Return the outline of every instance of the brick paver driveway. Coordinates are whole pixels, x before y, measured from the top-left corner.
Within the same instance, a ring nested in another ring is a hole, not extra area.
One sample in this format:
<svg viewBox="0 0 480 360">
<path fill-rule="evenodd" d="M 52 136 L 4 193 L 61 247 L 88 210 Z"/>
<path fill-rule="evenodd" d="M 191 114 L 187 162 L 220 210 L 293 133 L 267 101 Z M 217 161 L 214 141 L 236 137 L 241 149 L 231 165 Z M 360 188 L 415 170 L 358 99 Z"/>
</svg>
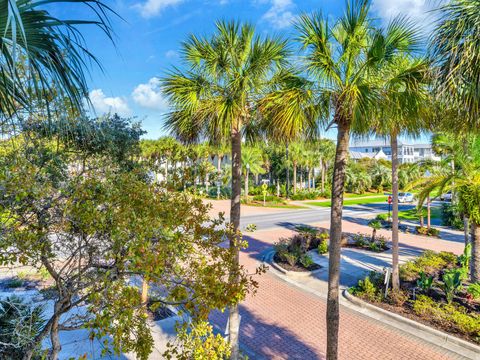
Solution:
<svg viewBox="0 0 480 360">
<path fill-rule="evenodd" d="M 259 277 L 259 288 L 256 296 L 250 296 L 241 304 L 241 343 L 256 354 L 255 358 L 278 359 L 321 359 L 325 358 L 326 338 L 326 328 L 325 323 L 326 301 L 282 280 L 270 272 Z M 439 359 L 453 359 L 451 355 L 416 338 L 382 324 L 344 307 L 341 307 L 340 344 L 340 359 L 386 360 Z M 288 229 L 279 228 L 255 232 L 250 238 L 250 247 L 241 254 L 241 261 L 248 269 L 255 269 L 263 252 L 271 248 L 272 243 L 282 236 L 287 236 L 292 232 Z M 449 250 L 458 253 L 462 251 L 463 245 L 459 242 L 449 242 L 441 243 L 435 239 L 428 239 L 402 234 L 401 241 L 405 246 Z M 344 221 L 344 231 L 358 232 L 361 228 L 367 233 L 369 228 L 350 222 Z M 225 327 L 226 314 L 216 314 L 213 318 L 221 327 Z M 328 223 L 316 224 L 327 228 Z"/>
</svg>

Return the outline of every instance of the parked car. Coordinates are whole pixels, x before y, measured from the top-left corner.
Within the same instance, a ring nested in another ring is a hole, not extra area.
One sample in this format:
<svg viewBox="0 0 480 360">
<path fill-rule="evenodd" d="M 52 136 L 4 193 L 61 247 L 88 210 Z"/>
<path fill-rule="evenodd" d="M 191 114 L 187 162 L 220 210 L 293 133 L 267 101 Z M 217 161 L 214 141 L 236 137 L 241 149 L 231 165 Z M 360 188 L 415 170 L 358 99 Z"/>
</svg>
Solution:
<svg viewBox="0 0 480 360">
<path fill-rule="evenodd" d="M 398 199 L 399 203 L 410 203 L 414 201 L 414 197 L 413 193 L 407 192 L 401 192 L 399 193 L 399 197 Z"/>
<path fill-rule="evenodd" d="M 452 199 L 452 192 L 450 191 L 446 192 L 448 193 L 441 194 L 440 199 L 443 201 L 451 201 Z"/>
</svg>

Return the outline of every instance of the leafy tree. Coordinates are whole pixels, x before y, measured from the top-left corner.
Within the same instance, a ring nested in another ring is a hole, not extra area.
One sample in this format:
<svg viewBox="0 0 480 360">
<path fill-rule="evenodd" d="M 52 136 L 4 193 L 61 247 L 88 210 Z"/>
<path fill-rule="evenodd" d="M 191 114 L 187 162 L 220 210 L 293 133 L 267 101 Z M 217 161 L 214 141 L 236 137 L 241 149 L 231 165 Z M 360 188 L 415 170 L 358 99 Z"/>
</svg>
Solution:
<svg viewBox="0 0 480 360">
<path fill-rule="evenodd" d="M 327 359 L 336 359 L 338 355 L 339 302 L 339 281 L 340 245 L 342 233 L 342 207 L 350 132 L 354 131 L 359 133 L 368 132 L 371 116 L 383 94 L 384 80 L 373 75 L 392 64 L 397 55 L 413 50 L 416 46 L 415 37 L 406 21 L 395 19 L 385 28 L 375 27 L 369 16 L 370 0 L 347 1 L 345 14 L 332 24 L 327 17 L 317 14 L 301 16 L 296 26 L 299 33 L 299 39 L 306 53 L 306 70 L 313 76 L 318 94 L 317 98 L 327 114 L 331 114 L 331 124 L 336 125 L 338 130 L 335 160 L 333 174 L 329 261 L 329 286 L 327 298 Z"/>
<path fill-rule="evenodd" d="M 80 25 L 88 25 L 100 28 L 111 39 L 112 35 L 108 17 L 112 12 L 109 7 L 99 0 L 79 0 L 75 2 L 90 11 L 95 18 L 91 20 L 75 19 L 61 19 L 54 16 L 47 10 L 47 6 L 54 6 L 72 2 L 64 0 L 0 0 L 0 115 L 8 118 L 20 108 L 30 109 L 33 104 L 32 93 L 35 100 L 54 93 L 60 93 L 66 95 L 74 106 L 80 110 L 83 106 L 84 97 L 88 97 L 88 88 L 85 73 L 86 64 L 93 62 L 98 64 L 97 60 L 92 53 L 88 51 L 79 28 Z"/>
<path fill-rule="evenodd" d="M 230 238 L 230 248 L 234 258 L 231 268 L 232 274 L 236 274 L 239 263 L 239 238 L 241 183 L 241 162 L 242 132 L 255 120 L 254 113 L 265 89 L 276 70 L 284 61 L 287 54 L 286 42 L 277 38 L 255 36 L 255 30 L 251 25 L 232 22 L 217 22 L 216 31 L 210 38 L 199 38 L 193 35 L 183 44 L 183 60 L 187 71 L 173 70 L 162 82 L 162 87 L 174 110 L 167 115 L 166 127 L 181 140 L 192 141 L 202 137 L 211 139 L 213 144 L 230 140 L 232 168 L 232 188 L 230 218 L 235 236 Z M 229 317 L 229 333 L 233 360 L 238 358 L 239 313 L 237 305 L 232 304 Z M 234 275 L 232 281 L 237 281 Z"/>
</svg>

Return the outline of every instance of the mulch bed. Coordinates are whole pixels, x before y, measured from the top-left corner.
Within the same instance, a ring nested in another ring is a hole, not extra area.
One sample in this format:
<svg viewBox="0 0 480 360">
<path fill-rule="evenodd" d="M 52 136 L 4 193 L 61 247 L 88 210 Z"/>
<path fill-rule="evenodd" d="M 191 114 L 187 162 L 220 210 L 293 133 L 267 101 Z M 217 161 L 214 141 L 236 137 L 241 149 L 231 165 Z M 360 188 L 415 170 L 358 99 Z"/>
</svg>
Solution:
<svg viewBox="0 0 480 360">
<path fill-rule="evenodd" d="M 382 248 L 378 251 L 371 250 L 369 247 L 365 246 L 359 246 L 354 243 L 348 243 L 343 245 L 342 246 L 342 247 L 347 248 L 354 248 L 368 251 L 376 253 L 379 253 L 384 252 L 390 249 L 390 248 L 386 246 Z"/>
<path fill-rule="evenodd" d="M 301 265 L 302 264 L 296 264 L 295 266 L 291 266 L 288 262 L 283 261 L 276 253 L 273 258 L 275 262 L 276 263 L 284 269 L 288 271 L 301 272 L 310 272 L 322 268 L 321 266 L 315 263 L 310 266 L 310 267 L 306 268 Z"/>
</svg>

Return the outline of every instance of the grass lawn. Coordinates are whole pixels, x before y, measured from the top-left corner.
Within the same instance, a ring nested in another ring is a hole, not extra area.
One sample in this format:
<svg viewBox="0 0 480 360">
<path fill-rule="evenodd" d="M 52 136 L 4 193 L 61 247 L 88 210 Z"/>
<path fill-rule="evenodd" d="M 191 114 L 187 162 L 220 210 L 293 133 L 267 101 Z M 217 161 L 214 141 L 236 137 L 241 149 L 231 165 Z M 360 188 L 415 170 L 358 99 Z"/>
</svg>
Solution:
<svg viewBox="0 0 480 360">
<path fill-rule="evenodd" d="M 419 221 L 419 217 L 416 209 L 410 209 L 412 210 L 399 211 L 399 219 L 401 220 L 414 221 Z M 442 211 L 440 207 L 431 207 L 431 219 L 440 219 L 442 215 Z M 423 209 L 424 220 L 426 221 L 427 214 L 427 210 L 425 206 Z"/>
<path fill-rule="evenodd" d="M 367 192 L 362 194 L 346 193 L 344 194 L 344 198 L 353 199 L 353 198 L 368 197 L 376 197 L 383 196 L 383 194 L 376 192 Z"/>
<path fill-rule="evenodd" d="M 380 195 L 376 194 L 376 196 L 368 196 L 364 198 L 355 198 L 351 199 L 347 198 L 344 202 L 344 206 L 353 205 L 359 205 L 373 203 L 384 202 L 388 199 L 386 195 Z M 319 202 L 308 202 L 305 204 L 316 206 L 326 207 L 330 207 L 331 205 L 331 201 L 323 201 Z"/>
</svg>

